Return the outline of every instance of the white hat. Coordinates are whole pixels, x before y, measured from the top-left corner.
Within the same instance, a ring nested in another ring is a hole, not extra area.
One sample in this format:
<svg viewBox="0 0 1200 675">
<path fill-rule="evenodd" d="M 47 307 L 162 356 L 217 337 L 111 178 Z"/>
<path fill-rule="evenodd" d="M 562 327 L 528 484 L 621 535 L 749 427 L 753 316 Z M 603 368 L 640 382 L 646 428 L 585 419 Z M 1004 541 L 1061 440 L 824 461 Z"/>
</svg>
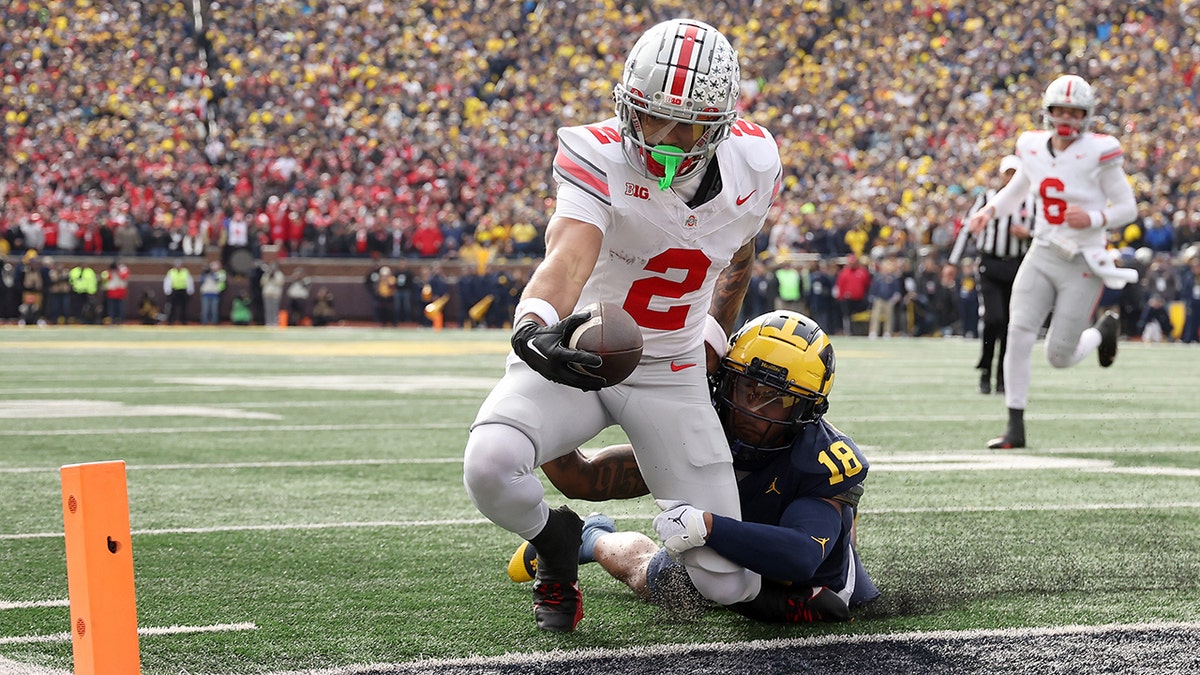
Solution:
<svg viewBox="0 0 1200 675">
<path fill-rule="evenodd" d="M 1000 173 L 1004 174 L 1010 171 L 1017 171 L 1021 166 L 1021 160 L 1015 155 L 1007 155 L 1000 161 Z"/>
</svg>

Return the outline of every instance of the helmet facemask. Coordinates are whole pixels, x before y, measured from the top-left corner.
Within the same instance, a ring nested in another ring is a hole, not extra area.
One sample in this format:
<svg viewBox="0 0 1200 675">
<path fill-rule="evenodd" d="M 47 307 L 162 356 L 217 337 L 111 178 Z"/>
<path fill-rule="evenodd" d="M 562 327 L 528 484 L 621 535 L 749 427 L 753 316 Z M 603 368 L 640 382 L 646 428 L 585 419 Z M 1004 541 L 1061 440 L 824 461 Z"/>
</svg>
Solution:
<svg viewBox="0 0 1200 675">
<path fill-rule="evenodd" d="M 633 168 L 646 177 L 658 179 L 660 189 L 668 190 L 674 179 L 699 173 L 715 152 L 717 145 L 726 139 L 737 116 L 736 107 L 740 74 L 736 54 L 725 38 L 714 28 L 698 21 L 675 20 L 656 25 L 640 38 L 627 59 L 622 80 L 614 89 L 615 106 L 627 160 Z M 688 148 L 661 142 L 680 124 L 693 126 L 692 141 Z"/>
<path fill-rule="evenodd" d="M 1044 93 L 1042 103 L 1044 124 L 1060 138 L 1073 139 L 1091 126 L 1095 104 L 1093 88 L 1082 78 L 1074 75 L 1064 75 L 1051 82 Z M 1081 118 L 1065 116 L 1055 112 L 1055 108 L 1081 110 L 1085 112 Z"/>
<path fill-rule="evenodd" d="M 828 411 L 828 395 L 832 388 L 835 360 L 833 349 L 826 335 L 814 321 L 795 312 L 775 311 L 761 316 L 751 321 L 731 338 L 730 349 L 712 381 L 713 399 L 727 436 L 736 468 L 753 470 L 769 463 L 779 452 L 789 450 L 799 432 L 807 425 L 817 422 Z"/>
</svg>

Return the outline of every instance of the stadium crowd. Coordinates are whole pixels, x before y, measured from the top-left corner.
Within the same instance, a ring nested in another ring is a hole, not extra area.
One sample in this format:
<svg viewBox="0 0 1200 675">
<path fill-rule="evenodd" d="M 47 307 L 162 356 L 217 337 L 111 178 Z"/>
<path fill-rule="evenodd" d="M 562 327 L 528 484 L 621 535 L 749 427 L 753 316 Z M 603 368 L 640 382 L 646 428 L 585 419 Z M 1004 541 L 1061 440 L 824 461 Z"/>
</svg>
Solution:
<svg viewBox="0 0 1200 675">
<path fill-rule="evenodd" d="M 557 126 L 604 118 L 611 113 L 610 93 L 633 37 L 662 19 L 688 12 L 724 29 L 743 56 L 743 115 L 773 131 L 782 149 L 785 185 L 760 240 L 767 271 L 803 265 L 806 293 L 821 259 L 842 261 L 851 254 L 875 272 L 885 257 L 916 270 L 931 256 L 944 261 L 967 210 L 1021 130 L 1040 125 L 1040 85 L 1061 72 L 1076 72 L 1092 82 L 1100 96 L 1098 128 L 1120 137 L 1141 210 L 1138 222 L 1114 234 L 1113 247 L 1131 261 L 1139 248 L 1174 268 L 1179 301 L 1200 234 L 1200 144 L 1193 130 L 1200 106 L 1200 3 L 1184 0 L 1091 0 L 973 3 L 962 1 L 725 0 L 697 7 L 680 1 L 620 3 L 336 0 L 216 0 L 197 19 L 191 2 L 103 2 L 99 0 L 10 0 L 0 13 L 0 249 L 17 268 L 27 250 L 64 254 L 198 256 L 215 247 L 280 245 L 282 255 L 481 262 L 536 259 L 553 195 L 551 168 Z M 969 262 L 956 281 L 970 284 Z"/>
</svg>

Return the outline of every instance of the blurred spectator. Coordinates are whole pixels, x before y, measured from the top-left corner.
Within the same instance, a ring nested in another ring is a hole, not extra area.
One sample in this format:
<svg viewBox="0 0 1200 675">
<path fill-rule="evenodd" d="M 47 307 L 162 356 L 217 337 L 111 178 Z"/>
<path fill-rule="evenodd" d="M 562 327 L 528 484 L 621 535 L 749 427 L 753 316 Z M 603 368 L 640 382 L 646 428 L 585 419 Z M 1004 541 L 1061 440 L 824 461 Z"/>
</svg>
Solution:
<svg viewBox="0 0 1200 675">
<path fill-rule="evenodd" d="M 45 296 L 45 315 L 48 321 L 53 324 L 66 324 L 72 317 L 71 301 L 72 291 L 70 272 L 63 263 L 56 261 L 52 256 L 47 256 L 42 259 L 47 281 Z"/>
<path fill-rule="evenodd" d="M 220 262 L 215 260 L 210 262 L 200 279 L 201 311 L 200 324 L 205 325 L 218 325 L 220 321 L 219 311 L 221 298 L 227 283 L 227 275 Z"/>
<path fill-rule="evenodd" d="M 17 284 L 17 266 L 5 255 L 0 255 L 0 322 L 5 322 L 16 318 L 20 294 Z"/>
<path fill-rule="evenodd" d="M 1186 343 L 1194 343 L 1200 341 L 1200 254 L 1191 258 L 1188 268 L 1181 275 L 1185 307 L 1185 321 L 1183 330 L 1182 341 Z"/>
<path fill-rule="evenodd" d="M 43 312 L 43 305 L 46 290 L 50 284 L 49 270 L 45 268 L 36 252 L 31 249 L 24 257 L 18 269 L 15 281 L 21 292 L 21 303 L 18 309 L 19 315 L 18 324 L 22 326 L 35 323 L 39 326 L 46 326 L 46 321 Z"/>
<path fill-rule="evenodd" d="M 235 296 L 231 303 L 230 320 L 233 325 L 242 326 L 246 326 L 250 325 L 252 321 L 251 300 L 247 293 L 244 291 Z"/>
<path fill-rule="evenodd" d="M 322 287 L 317 290 L 312 311 L 312 322 L 313 326 L 320 327 L 326 326 L 336 321 L 336 313 L 334 307 L 334 295 L 327 287 Z"/>
<path fill-rule="evenodd" d="M 1154 293 L 1148 300 L 1142 313 L 1138 320 L 1138 329 L 1144 342 L 1156 343 L 1166 341 L 1172 341 L 1171 334 L 1172 328 L 1168 311 L 1163 296 Z"/>
<path fill-rule="evenodd" d="M 168 270 L 163 279 L 163 291 L 168 300 L 167 323 L 173 325 L 177 322 L 182 325 L 187 325 L 187 309 L 190 298 L 195 293 L 195 283 L 192 274 L 184 265 L 182 259 L 176 258 L 172 267 Z"/>
<path fill-rule="evenodd" d="M 126 301 L 128 293 L 128 280 L 131 273 L 128 266 L 117 260 L 113 260 L 109 265 L 107 269 L 103 271 L 101 277 L 105 298 L 105 312 L 106 322 L 112 325 L 120 325 L 124 323 Z"/>
<path fill-rule="evenodd" d="M 401 260 L 396 263 L 394 275 L 393 318 L 398 324 L 408 323 L 412 321 L 412 299 L 414 282 L 413 275 L 409 270 L 407 261 Z"/>
<path fill-rule="evenodd" d="M 152 291 L 146 290 L 142 294 L 139 300 L 138 311 L 138 317 L 143 325 L 155 325 L 160 323 L 166 318 L 162 314 Z"/>
<path fill-rule="evenodd" d="M 822 259 L 818 263 L 815 269 L 811 271 L 808 284 L 809 294 L 807 302 L 814 319 L 822 326 L 830 326 L 832 330 L 841 324 L 837 316 L 837 307 L 833 294 L 835 279 L 831 272 L 833 262 Z"/>
<path fill-rule="evenodd" d="M 309 304 L 311 280 L 304 274 L 304 270 L 298 267 L 293 271 L 286 290 L 288 314 L 288 325 L 295 326 L 304 324 L 305 320 L 309 318 Z"/>
<path fill-rule="evenodd" d="M 88 265 L 79 265 L 72 268 L 69 273 L 69 278 L 71 290 L 71 314 L 73 323 L 97 323 L 98 317 L 96 297 L 100 289 L 98 276 L 93 268 Z"/>
<path fill-rule="evenodd" d="M 894 258 L 886 257 L 879 262 L 877 273 L 872 276 L 868 290 L 868 299 L 870 306 L 868 337 L 877 338 L 881 336 L 891 338 L 894 333 L 895 308 L 902 295 L 902 285 L 897 273 L 897 266 Z"/>
<path fill-rule="evenodd" d="M 373 290 L 376 306 L 376 315 L 381 326 L 397 326 L 397 320 L 394 313 L 394 297 L 396 293 L 396 279 L 389 266 L 382 266 L 374 276 L 375 280 L 375 286 Z"/>
<path fill-rule="evenodd" d="M 264 326 L 279 326 L 281 304 L 286 282 L 285 276 L 275 261 L 260 266 L 262 274 L 259 284 L 261 289 L 261 295 L 263 307 Z"/>
<path fill-rule="evenodd" d="M 837 299 L 841 310 L 844 335 L 851 335 L 851 323 L 855 315 L 868 309 L 867 296 L 871 281 L 871 274 L 861 263 L 857 255 L 851 254 L 846 257 L 846 265 L 838 272 L 835 282 L 835 290 L 834 295 Z"/>
</svg>

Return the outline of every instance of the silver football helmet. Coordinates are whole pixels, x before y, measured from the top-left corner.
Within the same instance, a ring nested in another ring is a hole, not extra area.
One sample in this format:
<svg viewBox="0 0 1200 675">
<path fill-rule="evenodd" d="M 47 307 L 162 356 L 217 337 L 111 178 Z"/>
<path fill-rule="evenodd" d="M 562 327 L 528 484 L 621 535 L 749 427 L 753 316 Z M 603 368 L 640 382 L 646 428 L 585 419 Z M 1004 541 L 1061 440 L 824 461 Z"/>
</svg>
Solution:
<svg viewBox="0 0 1200 675">
<path fill-rule="evenodd" d="M 740 80 L 738 56 L 726 38 L 712 26 L 693 19 L 675 19 L 652 26 L 635 44 L 626 61 L 622 80 L 614 89 L 615 106 L 627 159 L 634 168 L 645 176 L 660 179 L 660 188 L 666 189 L 674 177 L 681 177 L 701 170 L 713 155 L 718 144 L 727 138 L 736 119 Z M 706 128 L 692 146 L 686 149 L 659 143 L 675 124 L 701 125 Z M 673 122 L 648 138 L 643 128 L 646 116 Z"/>
<path fill-rule="evenodd" d="M 1092 87 L 1086 80 L 1076 75 L 1064 75 L 1055 79 L 1047 87 L 1042 98 L 1043 118 L 1048 128 L 1055 131 L 1061 137 L 1073 138 L 1090 127 L 1096 102 Z M 1081 119 L 1068 118 L 1055 115 L 1050 110 L 1055 107 L 1085 110 L 1086 116 Z"/>
</svg>

